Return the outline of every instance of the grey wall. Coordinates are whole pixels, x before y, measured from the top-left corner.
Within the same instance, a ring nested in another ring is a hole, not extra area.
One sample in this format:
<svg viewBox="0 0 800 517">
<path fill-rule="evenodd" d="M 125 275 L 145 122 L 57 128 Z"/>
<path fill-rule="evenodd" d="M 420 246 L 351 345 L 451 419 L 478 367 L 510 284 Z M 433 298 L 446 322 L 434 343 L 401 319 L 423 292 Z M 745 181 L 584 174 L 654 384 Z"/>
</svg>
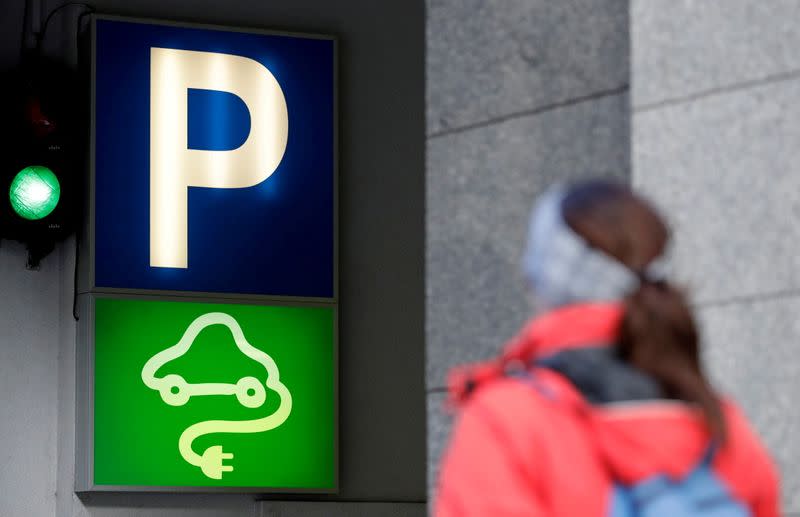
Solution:
<svg viewBox="0 0 800 517">
<path fill-rule="evenodd" d="M 4 241 L 0 246 L 0 445 L 2 449 L 0 457 L 7 467 L 0 470 L 0 516 L 53 515 L 55 506 L 57 438 L 56 431 L 57 408 L 60 268 L 58 253 L 44 260 L 39 271 L 34 272 L 25 270 L 26 252 L 21 245 Z M 22 498 L 13 494 L 26 494 Z"/>
<path fill-rule="evenodd" d="M 23 249 L 3 242 L 0 250 L 0 441 L 5 451 L 2 457 L 16 467 L 0 473 L 0 516 L 159 516 L 317 515 L 322 507 L 326 515 L 424 515 L 425 509 L 424 278 L 424 4 L 420 1 L 310 0 L 252 1 L 102 0 L 91 2 L 103 13 L 330 34 L 340 36 L 340 292 L 341 493 L 336 500 L 382 503 L 363 507 L 274 502 L 255 504 L 253 495 L 190 495 L 101 494 L 79 498 L 72 492 L 74 452 L 75 325 L 71 315 L 74 242 L 68 242 L 46 259 L 40 272 L 25 272 Z M 3 0 L 0 26 L 0 66 L 10 65 L 17 57 L 23 0 Z M 54 20 L 46 50 L 75 60 L 73 31 L 78 12 L 70 10 Z"/>
<path fill-rule="evenodd" d="M 430 491 L 434 490 L 437 466 L 451 423 L 442 410 L 446 372 L 452 365 L 492 357 L 530 314 L 518 265 L 529 210 L 534 197 L 554 181 L 603 176 L 627 180 L 629 168 L 629 103 L 628 0 L 427 0 L 427 98 L 426 333 Z"/>
<path fill-rule="evenodd" d="M 800 471 L 798 467 L 800 416 L 795 400 L 800 384 L 796 351 L 800 333 L 800 261 L 797 254 L 800 208 L 800 65 L 798 20 L 800 1 L 774 0 L 768 2 L 696 0 L 632 0 L 633 182 L 661 205 L 675 224 L 677 271 L 692 292 L 703 327 L 709 367 L 720 388 L 737 397 L 778 460 L 783 472 L 784 512 L 800 515 Z"/>
<path fill-rule="evenodd" d="M 60 274 L 58 254 L 52 255 L 42 262 L 40 271 L 25 270 L 26 256 L 24 246 L 2 240 L 0 244 L 0 443 L 2 450 L 0 457 L 9 468 L 0 470 L 0 515 L 53 515 L 55 507 L 57 439 L 56 423 L 57 415 L 59 304 Z M 21 5 L 8 5 L 4 1 L 0 21 L 0 64 L 15 63 L 18 53 L 19 33 L 15 26 L 7 25 L 22 16 Z M 17 498 L 12 494 L 26 494 Z"/>
</svg>

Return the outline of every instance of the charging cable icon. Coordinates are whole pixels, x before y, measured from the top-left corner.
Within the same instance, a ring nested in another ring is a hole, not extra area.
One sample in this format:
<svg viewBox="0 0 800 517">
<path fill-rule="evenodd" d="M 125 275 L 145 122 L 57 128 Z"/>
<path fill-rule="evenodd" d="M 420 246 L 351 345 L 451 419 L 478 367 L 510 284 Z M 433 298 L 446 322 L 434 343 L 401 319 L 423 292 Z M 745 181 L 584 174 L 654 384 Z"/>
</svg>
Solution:
<svg viewBox="0 0 800 517">
<path fill-rule="evenodd" d="M 193 321 L 176 344 L 159 352 L 148 360 L 142 369 L 141 376 L 145 386 L 158 392 L 165 403 L 174 406 L 184 406 L 192 396 L 234 395 L 241 405 L 248 408 L 259 408 L 266 402 L 266 388 L 275 391 L 280 396 L 280 405 L 276 411 L 263 418 L 239 421 L 223 420 L 209 420 L 196 423 L 184 430 L 179 439 L 179 452 L 186 462 L 200 468 L 204 475 L 212 479 L 221 479 L 224 472 L 234 471 L 234 466 L 224 464 L 226 460 L 233 460 L 233 453 L 225 453 L 221 445 L 211 445 L 200 455 L 193 450 L 192 443 L 201 436 L 212 434 L 237 433 L 257 433 L 269 431 L 282 425 L 290 415 L 292 407 L 292 397 L 285 385 L 281 382 L 277 365 L 269 355 L 254 347 L 247 341 L 239 324 L 233 317 L 225 313 L 214 312 L 202 315 Z M 264 367 L 266 375 L 264 382 L 250 376 L 244 377 L 235 383 L 188 383 L 181 375 L 169 374 L 160 378 L 156 377 L 157 371 L 168 362 L 182 356 L 188 351 L 200 332 L 207 327 L 218 324 L 226 326 L 231 332 L 235 343 L 241 352 Z"/>
</svg>

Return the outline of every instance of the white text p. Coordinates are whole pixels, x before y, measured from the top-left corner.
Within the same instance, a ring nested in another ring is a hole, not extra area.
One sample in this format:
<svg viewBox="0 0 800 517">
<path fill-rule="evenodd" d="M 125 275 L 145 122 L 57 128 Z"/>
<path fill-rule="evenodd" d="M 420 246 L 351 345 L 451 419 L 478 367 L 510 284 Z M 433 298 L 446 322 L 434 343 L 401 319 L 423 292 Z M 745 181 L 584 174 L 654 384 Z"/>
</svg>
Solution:
<svg viewBox="0 0 800 517">
<path fill-rule="evenodd" d="M 288 139 L 288 112 L 284 95 L 276 79 L 266 67 L 254 60 L 239 56 L 215 53 L 151 47 L 150 122 L 150 267 L 188 268 L 188 187 L 241 188 L 257 185 L 266 179 L 275 171 L 282 159 Z M 249 109 L 251 125 L 248 137 L 238 149 L 222 151 L 188 149 L 188 92 L 190 88 L 229 92 L 239 97 Z"/>
</svg>

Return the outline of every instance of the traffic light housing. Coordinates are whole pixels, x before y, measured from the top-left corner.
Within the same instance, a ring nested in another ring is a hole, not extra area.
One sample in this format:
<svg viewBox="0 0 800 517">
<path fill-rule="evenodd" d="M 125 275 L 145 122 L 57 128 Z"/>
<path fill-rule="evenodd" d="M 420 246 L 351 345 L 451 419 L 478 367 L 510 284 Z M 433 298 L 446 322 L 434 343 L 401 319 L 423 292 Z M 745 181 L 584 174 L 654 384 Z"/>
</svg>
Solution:
<svg viewBox="0 0 800 517">
<path fill-rule="evenodd" d="M 21 66 L 2 75 L 2 102 L 6 105 L 0 121 L 4 151 L 0 156 L 0 238 L 17 240 L 26 244 L 29 252 L 28 267 L 37 267 L 41 259 L 53 250 L 56 243 L 74 230 L 78 211 L 81 205 L 78 197 L 80 193 L 76 179 L 81 168 L 84 154 L 79 148 L 85 134 L 79 119 L 82 98 L 76 90 L 76 73 L 59 63 L 38 56 L 25 58 Z"/>
</svg>

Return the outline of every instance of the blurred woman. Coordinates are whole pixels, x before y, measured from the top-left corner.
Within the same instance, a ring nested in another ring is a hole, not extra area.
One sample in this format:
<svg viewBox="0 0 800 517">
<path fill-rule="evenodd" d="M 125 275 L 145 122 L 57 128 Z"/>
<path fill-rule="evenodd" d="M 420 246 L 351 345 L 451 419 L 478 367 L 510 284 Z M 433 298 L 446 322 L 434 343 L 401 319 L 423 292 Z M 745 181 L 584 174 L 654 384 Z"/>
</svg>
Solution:
<svg viewBox="0 0 800 517">
<path fill-rule="evenodd" d="M 571 187 L 554 187 L 536 204 L 523 263 L 538 316 L 522 329 L 497 360 L 456 370 L 450 380 L 451 402 L 460 410 L 452 440 L 443 458 L 434 511 L 436 517 L 508 516 L 627 517 L 675 517 L 707 515 L 718 517 L 778 517 L 778 481 L 774 465 L 736 405 L 714 392 L 701 367 L 697 332 L 690 308 L 682 293 L 666 281 L 663 258 L 669 237 L 666 223 L 648 203 L 623 186 L 597 180 Z"/>
</svg>

